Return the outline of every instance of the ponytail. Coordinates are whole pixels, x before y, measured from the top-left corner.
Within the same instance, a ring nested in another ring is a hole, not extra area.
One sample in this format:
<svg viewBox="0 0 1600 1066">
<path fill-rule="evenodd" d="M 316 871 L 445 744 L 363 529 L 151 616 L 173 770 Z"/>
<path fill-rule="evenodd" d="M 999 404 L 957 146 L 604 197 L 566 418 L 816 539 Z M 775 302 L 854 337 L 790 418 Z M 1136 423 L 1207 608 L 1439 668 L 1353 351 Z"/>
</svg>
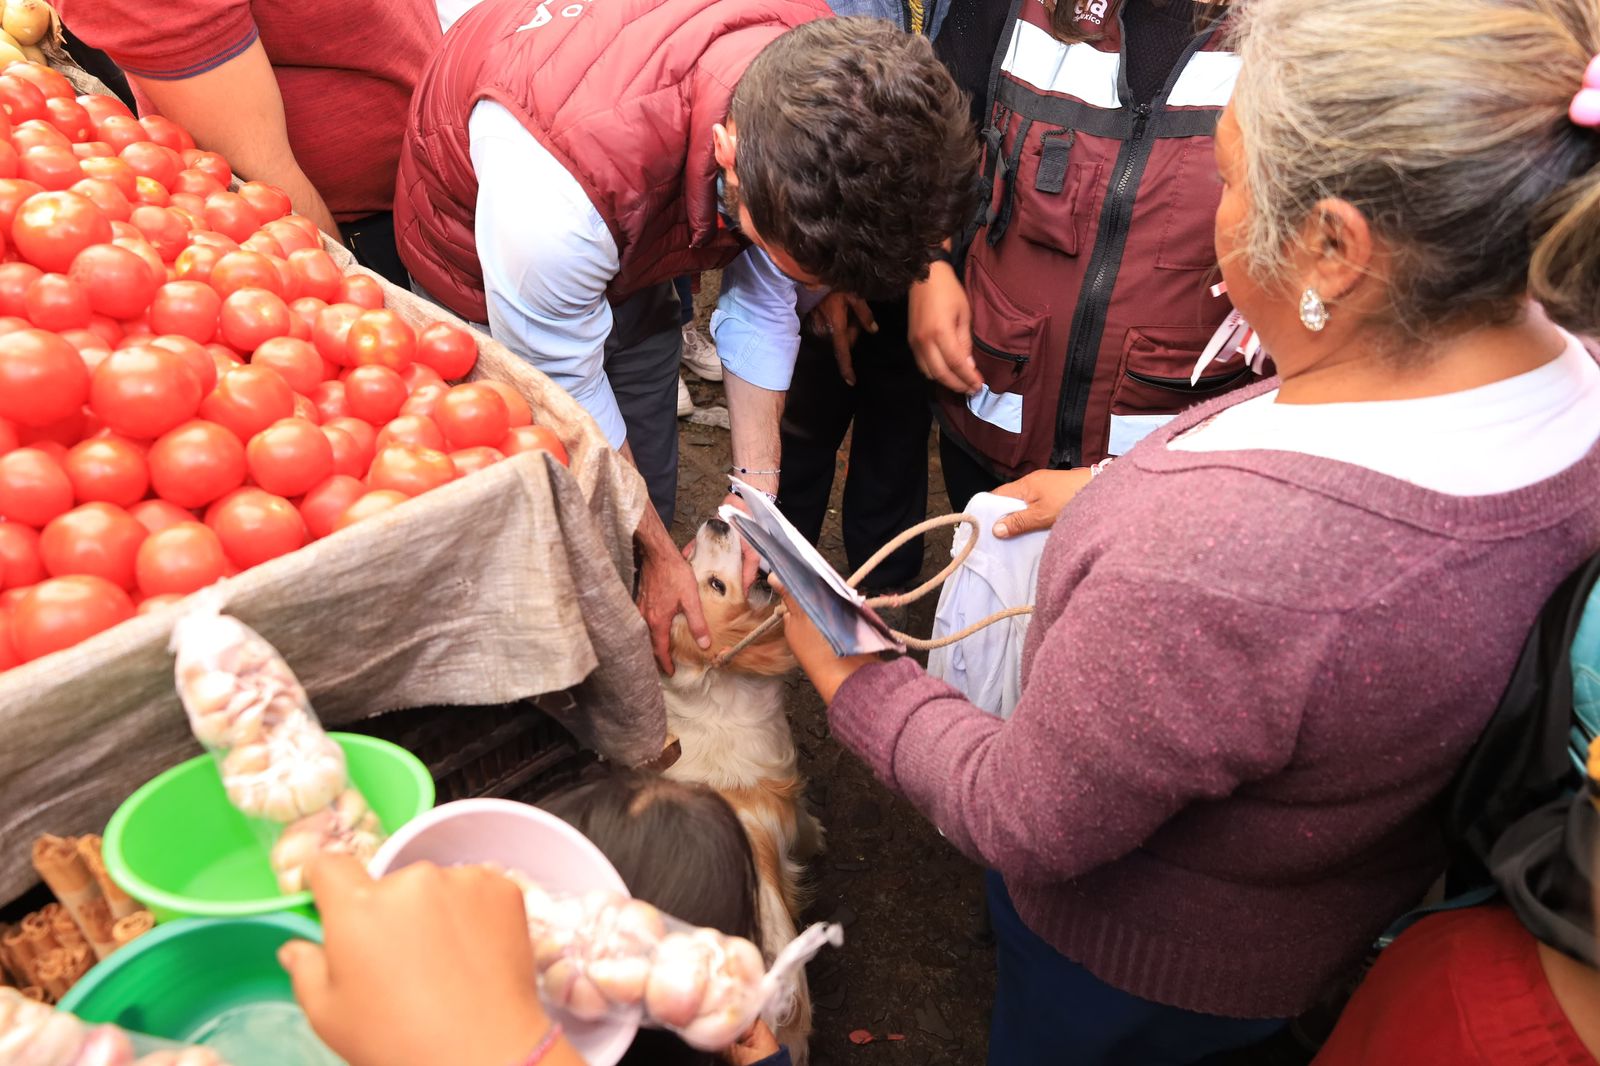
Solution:
<svg viewBox="0 0 1600 1066">
<path fill-rule="evenodd" d="M 1533 219 L 1534 246 L 1529 268 L 1529 291 L 1555 322 L 1576 333 L 1591 335 L 1600 334 L 1600 159 L 1546 200 Z M 1583 136 L 1600 143 L 1600 134 L 1583 131 Z"/>
</svg>

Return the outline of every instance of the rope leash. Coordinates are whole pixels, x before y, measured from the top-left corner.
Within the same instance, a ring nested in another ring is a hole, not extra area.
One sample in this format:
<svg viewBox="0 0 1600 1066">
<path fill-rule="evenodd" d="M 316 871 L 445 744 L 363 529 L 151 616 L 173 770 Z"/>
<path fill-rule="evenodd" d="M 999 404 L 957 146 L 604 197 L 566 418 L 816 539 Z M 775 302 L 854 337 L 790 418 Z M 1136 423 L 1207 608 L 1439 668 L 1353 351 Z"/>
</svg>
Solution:
<svg viewBox="0 0 1600 1066">
<path fill-rule="evenodd" d="M 975 548 L 981 532 L 976 518 L 966 513 L 927 519 L 899 534 L 880 549 L 846 580 L 853 590 L 878 566 L 896 550 L 916 537 L 944 526 L 969 525 L 972 534 L 949 564 L 923 584 L 908 592 L 868 598 L 865 605 L 873 608 L 898 606 L 915 602 L 939 587 L 962 566 Z M 928 651 L 957 642 L 1007 618 L 1031 614 L 1034 608 L 1030 605 L 1008 608 L 990 615 L 956 632 L 943 637 L 926 639 L 891 630 L 895 638 L 914 650 Z M 787 611 L 781 603 L 770 618 L 737 643 L 717 655 L 712 662 L 713 667 L 723 666 L 743 650 L 758 641 L 780 623 Z"/>
</svg>

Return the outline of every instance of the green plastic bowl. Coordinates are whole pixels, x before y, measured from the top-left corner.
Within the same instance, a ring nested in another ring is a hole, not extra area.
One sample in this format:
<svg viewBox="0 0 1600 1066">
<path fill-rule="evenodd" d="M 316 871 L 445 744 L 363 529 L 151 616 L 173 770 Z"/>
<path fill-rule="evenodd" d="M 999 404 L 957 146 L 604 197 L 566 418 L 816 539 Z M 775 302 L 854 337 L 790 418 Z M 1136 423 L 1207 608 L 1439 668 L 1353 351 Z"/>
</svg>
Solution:
<svg viewBox="0 0 1600 1066">
<path fill-rule="evenodd" d="M 266 849 L 245 818 L 227 800 L 214 757 L 206 753 L 167 770 L 135 791 L 113 815 L 104 833 L 103 856 L 111 877 L 123 890 L 150 910 L 159 923 L 186 917 L 241 917 L 291 910 L 312 914 L 310 893 L 280 894 Z M 356 734 L 332 733 L 344 751 L 352 781 L 368 800 L 387 833 L 434 806 L 435 786 L 426 766 L 407 750 L 386 741 Z"/>
<path fill-rule="evenodd" d="M 192 919 L 172 922 L 141 936 L 91 969 L 62 1000 L 59 1007 L 89 1022 L 114 1024 L 135 1032 L 182 1042 L 225 1011 L 251 1004 L 294 1001 L 289 977 L 276 960 L 277 949 L 289 939 L 322 940 L 318 923 L 298 914 L 278 913 L 231 919 Z"/>
</svg>

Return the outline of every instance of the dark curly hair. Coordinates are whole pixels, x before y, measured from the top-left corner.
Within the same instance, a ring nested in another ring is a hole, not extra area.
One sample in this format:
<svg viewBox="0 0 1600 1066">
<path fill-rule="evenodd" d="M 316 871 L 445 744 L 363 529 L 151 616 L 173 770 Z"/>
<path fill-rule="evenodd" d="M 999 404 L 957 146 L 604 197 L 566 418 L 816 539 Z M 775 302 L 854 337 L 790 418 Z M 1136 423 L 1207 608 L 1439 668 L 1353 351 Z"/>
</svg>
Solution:
<svg viewBox="0 0 1600 1066">
<path fill-rule="evenodd" d="M 903 32 L 883 20 L 850 17 L 818 19 L 786 32 L 760 51 L 736 86 L 729 113 L 738 137 L 734 168 L 739 196 L 762 240 L 781 249 L 827 286 L 864 297 L 891 298 L 925 276 L 935 248 L 963 227 L 973 212 L 977 150 L 967 102 L 925 38 Z"/>
</svg>

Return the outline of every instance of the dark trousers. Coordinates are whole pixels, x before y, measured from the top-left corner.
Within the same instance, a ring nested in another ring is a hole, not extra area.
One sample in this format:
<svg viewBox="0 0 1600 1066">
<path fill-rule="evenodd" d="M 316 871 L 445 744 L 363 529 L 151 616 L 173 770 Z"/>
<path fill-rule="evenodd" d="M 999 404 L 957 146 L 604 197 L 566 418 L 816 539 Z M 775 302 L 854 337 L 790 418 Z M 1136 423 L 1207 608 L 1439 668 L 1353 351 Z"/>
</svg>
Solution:
<svg viewBox="0 0 1600 1066">
<path fill-rule="evenodd" d="M 627 437 L 637 468 L 647 484 L 650 499 L 665 525 L 670 529 L 674 516 L 678 474 L 677 384 L 682 347 L 678 297 L 671 282 L 664 282 L 612 305 L 613 326 L 605 346 L 604 368 L 627 430 Z"/>
<path fill-rule="evenodd" d="M 392 212 L 383 212 L 339 225 L 346 246 L 361 265 L 379 274 L 392 283 L 403 288 L 410 287 L 410 278 L 397 250 Z"/>
<path fill-rule="evenodd" d="M 871 304 L 880 331 L 860 336 L 853 348 L 856 385 L 847 385 L 839 372 L 830 340 L 804 337 L 782 419 L 782 471 L 779 492 L 780 509 L 802 534 L 814 542 L 821 533 L 833 484 L 838 450 L 853 422 L 842 507 L 844 545 L 850 568 L 855 569 L 897 534 L 926 518 L 928 433 L 931 419 L 927 383 L 917 368 L 907 341 L 907 310 L 904 301 Z M 913 584 L 922 567 L 923 545 L 920 537 L 892 554 L 865 582 L 870 588 L 898 588 Z"/>
<path fill-rule="evenodd" d="M 996 940 L 998 976 L 988 1052 L 988 1066 L 1189 1066 L 1216 1054 L 1260 1043 L 1284 1027 L 1283 1020 L 1236 1019 L 1198 1013 L 1149 1001 L 1114 988 L 1056 951 L 1022 922 L 998 872 L 985 873 L 987 898 Z"/>
<path fill-rule="evenodd" d="M 971 498 L 978 493 L 991 491 L 1004 482 L 970 454 L 941 426 L 939 437 L 940 460 L 947 492 L 953 513 L 964 511 Z"/>
</svg>

